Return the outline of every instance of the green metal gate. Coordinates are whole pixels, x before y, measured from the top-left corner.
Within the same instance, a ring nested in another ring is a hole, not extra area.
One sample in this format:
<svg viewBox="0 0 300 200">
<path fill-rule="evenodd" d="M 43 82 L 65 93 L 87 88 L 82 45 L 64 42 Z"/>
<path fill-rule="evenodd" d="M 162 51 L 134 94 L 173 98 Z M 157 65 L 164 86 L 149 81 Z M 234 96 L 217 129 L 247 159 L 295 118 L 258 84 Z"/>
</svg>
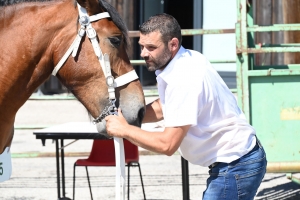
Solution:
<svg viewBox="0 0 300 200">
<path fill-rule="evenodd" d="M 281 24 L 270 26 L 258 26 L 253 24 L 252 9 L 250 4 L 245 0 L 237 0 L 238 20 L 236 24 L 237 65 L 237 92 L 239 105 L 245 113 L 248 119 L 257 131 L 258 138 L 260 139 L 267 153 L 268 167 L 267 172 L 279 172 L 290 173 L 287 177 L 298 183 L 300 180 L 292 176 L 292 172 L 300 172 L 300 147 L 299 143 L 300 137 L 300 96 L 298 92 L 300 88 L 300 64 L 291 64 L 276 66 L 255 66 L 254 55 L 259 53 L 286 52 L 300 52 L 300 48 L 299 44 L 278 44 L 254 45 L 254 32 L 295 31 L 300 29 L 300 24 Z"/>
</svg>

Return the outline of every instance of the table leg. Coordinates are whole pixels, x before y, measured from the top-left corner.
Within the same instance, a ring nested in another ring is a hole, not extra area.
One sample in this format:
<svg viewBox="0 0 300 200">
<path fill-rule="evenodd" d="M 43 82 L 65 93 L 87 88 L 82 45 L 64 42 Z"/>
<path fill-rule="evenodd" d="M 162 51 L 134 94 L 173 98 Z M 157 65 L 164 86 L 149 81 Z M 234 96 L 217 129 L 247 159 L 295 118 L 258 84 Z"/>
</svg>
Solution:
<svg viewBox="0 0 300 200">
<path fill-rule="evenodd" d="M 62 194 L 63 198 L 62 196 L 59 200 L 71 200 L 71 199 L 65 196 L 65 174 L 64 159 L 64 149 L 62 147 L 64 147 L 64 142 L 62 138 L 61 140 L 61 163 L 62 179 Z"/>
<path fill-rule="evenodd" d="M 59 200 L 61 196 L 60 195 L 60 169 L 58 168 L 60 168 L 59 164 L 60 166 L 59 161 L 59 148 L 58 139 L 55 139 L 56 149 L 56 163 L 57 179 L 57 190 L 58 198 Z"/>
<path fill-rule="evenodd" d="M 182 184 L 183 196 L 183 200 L 188 200 L 190 199 L 189 194 L 189 176 L 188 161 L 186 160 L 182 157 L 181 158 L 182 177 Z"/>
<path fill-rule="evenodd" d="M 64 149 L 62 147 L 64 147 L 64 143 L 63 139 L 61 139 L 61 163 L 62 179 L 62 196 L 65 197 L 65 177 L 64 162 Z"/>
</svg>

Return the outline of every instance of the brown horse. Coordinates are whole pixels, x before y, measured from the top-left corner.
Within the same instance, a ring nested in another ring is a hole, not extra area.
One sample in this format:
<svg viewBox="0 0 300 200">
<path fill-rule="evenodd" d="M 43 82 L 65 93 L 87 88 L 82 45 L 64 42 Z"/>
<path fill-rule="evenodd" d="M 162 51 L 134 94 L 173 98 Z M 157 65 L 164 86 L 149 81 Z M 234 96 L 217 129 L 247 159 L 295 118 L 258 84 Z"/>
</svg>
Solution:
<svg viewBox="0 0 300 200">
<path fill-rule="evenodd" d="M 95 20 L 90 23 L 95 31 L 96 44 L 100 47 L 101 53 L 100 57 L 96 56 L 89 37 L 85 33 L 80 41 L 77 54 L 73 57 L 68 55 L 61 68 L 56 75 L 62 83 L 86 108 L 92 117 L 99 120 L 98 132 L 105 134 L 105 124 L 99 116 L 111 104 L 108 89 L 107 82 L 113 81 L 112 77 L 117 78 L 128 72 L 134 70 L 130 63 L 126 50 L 128 41 L 127 28 L 114 8 L 104 1 L 98 0 L 60 0 L 37 2 L 6 3 L 1 0 L 0 4 L 6 4 L 0 8 L 0 45 L 1 49 L 0 62 L 0 154 L 12 144 L 14 120 L 18 110 L 30 96 L 49 76 L 71 45 L 82 26 L 78 23 L 79 15 L 78 7 L 85 8 L 89 17 L 104 12 L 108 12 L 109 16 Z M 140 126 L 144 114 L 145 104 L 142 88 L 138 79 L 115 89 L 116 107 L 121 107 L 124 115 L 130 124 Z M 99 60 L 101 56 L 107 58 L 111 69 L 111 77 L 104 73 Z"/>
</svg>

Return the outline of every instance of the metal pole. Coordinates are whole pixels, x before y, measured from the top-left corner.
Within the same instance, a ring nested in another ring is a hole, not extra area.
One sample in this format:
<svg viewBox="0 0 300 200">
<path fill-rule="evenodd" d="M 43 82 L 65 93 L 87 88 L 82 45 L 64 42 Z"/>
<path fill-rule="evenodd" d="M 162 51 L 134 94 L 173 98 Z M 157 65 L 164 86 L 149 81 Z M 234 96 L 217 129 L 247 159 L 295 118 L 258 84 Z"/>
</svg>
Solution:
<svg viewBox="0 0 300 200">
<path fill-rule="evenodd" d="M 193 27 L 195 29 L 202 29 L 203 27 L 203 0 L 194 0 L 193 7 Z M 198 36 L 193 36 L 193 49 L 197 51 L 202 52 L 202 39 L 203 39 L 202 35 L 196 35 Z"/>
<path fill-rule="evenodd" d="M 58 141 L 58 139 L 55 139 L 56 151 L 56 162 L 57 178 L 57 186 L 58 198 L 59 200 L 61 196 L 60 193 L 60 173 L 59 164 L 60 166 L 59 161 L 59 149 L 58 144 L 59 146 Z"/>
<path fill-rule="evenodd" d="M 294 161 L 296 162 L 268 162 L 267 167 L 267 172 L 270 173 L 288 173 L 299 172 L 300 170 L 300 162 L 298 161 Z"/>
<path fill-rule="evenodd" d="M 62 166 L 61 164 L 62 176 L 62 194 L 64 198 L 65 196 L 65 178 L 64 163 L 64 148 L 61 148 L 61 160 Z M 62 138 L 61 141 L 61 147 L 64 147 L 64 143 Z"/>
<path fill-rule="evenodd" d="M 286 177 L 295 183 L 299 185 L 300 185 L 300 179 L 296 177 L 293 176 L 293 173 L 288 173 L 290 174 L 286 174 Z"/>
<path fill-rule="evenodd" d="M 182 157 L 181 158 L 182 177 L 182 182 L 183 196 L 183 200 L 188 200 L 190 199 L 189 190 L 189 176 L 188 161 L 186 160 Z"/>
</svg>

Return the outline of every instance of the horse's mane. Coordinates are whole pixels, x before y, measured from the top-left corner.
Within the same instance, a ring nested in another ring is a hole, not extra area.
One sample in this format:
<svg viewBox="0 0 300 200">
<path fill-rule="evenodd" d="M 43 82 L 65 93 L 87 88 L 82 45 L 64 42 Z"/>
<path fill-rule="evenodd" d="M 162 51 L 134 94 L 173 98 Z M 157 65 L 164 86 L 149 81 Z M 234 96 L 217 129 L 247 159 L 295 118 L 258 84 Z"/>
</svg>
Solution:
<svg viewBox="0 0 300 200">
<path fill-rule="evenodd" d="M 129 39 L 127 26 L 125 24 L 123 20 L 115 8 L 108 3 L 104 0 L 99 0 L 100 6 L 104 7 L 110 15 L 112 19 L 112 20 L 115 24 L 121 31 L 124 37 L 124 40 L 125 48 L 127 48 L 129 43 Z"/>
<path fill-rule="evenodd" d="M 112 20 L 115 24 L 121 31 L 124 36 L 124 40 L 125 48 L 127 48 L 129 43 L 128 30 L 123 20 L 119 14 L 116 9 L 107 2 L 104 0 L 98 0 L 101 7 L 103 7 L 110 15 L 112 19 Z M 3 6 L 7 6 L 20 3 L 29 2 L 40 2 L 53 1 L 51 0 L 0 0 L 0 7 Z"/>
</svg>

